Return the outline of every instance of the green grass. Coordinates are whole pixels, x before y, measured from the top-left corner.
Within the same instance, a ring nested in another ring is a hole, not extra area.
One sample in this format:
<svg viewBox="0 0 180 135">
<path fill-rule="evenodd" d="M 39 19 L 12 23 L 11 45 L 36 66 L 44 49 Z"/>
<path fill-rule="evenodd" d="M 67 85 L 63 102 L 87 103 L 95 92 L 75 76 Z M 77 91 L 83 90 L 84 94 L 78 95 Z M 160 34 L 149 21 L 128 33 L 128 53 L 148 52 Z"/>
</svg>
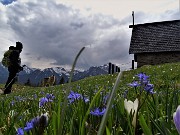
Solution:
<svg viewBox="0 0 180 135">
<path fill-rule="evenodd" d="M 35 117 L 39 116 L 43 113 L 48 112 L 49 116 L 48 125 L 45 129 L 43 134 L 48 135 L 55 135 L 61 132 L 64 135 L 77 135 L 79 134 L 84 135 L 88 134 L 93 135 L 97 134 L 99 128 L 102 120 L 102 116 L 95 116 L 89 113 L 93 108 L 100 107 L 106 107 L 107 102 L 103 102 L 105 96 L 111 93 L 118 74 L 111 75 L 103 75 L 90 77 L 71 83 L 70 86 L 67 84 L 44 88 L 45 87 L 32 87 L 17 85 L 13 85 L 13 92 L 8 95 L 0 95 L 0 134 L 6 135 L 15 134 L 17 128 L 25 126 L 27 121 L 29 121 Z M 172 64 L 166 64 L 154 66 L 145 66 L 135 70 L 128 71 L 124 71 L 117 89 L 113 102 L 112 108 L 110 108 L 110 113 L 108 117 L 104 134 L 122 135 L 141 134 L 143 133 L 148 134 L 178 135 L 173 120 L 173 114 L 180 103 L 179 99 L 180 81 L 180 63 L 174 63 Z M 143 72 L 150 77 L 150 83 L 154 85 L 154 90 L 156 93 L 152 95 L 144 91 L 140 94 L 140 88 L 135 89 L 135 88 L 129 86 L 128 84 L 137 79 L 136 75 Z M 124 99 L 123 95 L 125 90 L 128 90 L 127 99 L 133 101 L 137 98 L 139 99 L 141 108 L 139 110 L 137 116 L 137 124 L 135 129 L 131 123 L 133 118 L 132 114 L 127 113 L 124 107 Z M 63 124 L 60 125 L 62 107 L 65 97 L 65 93 L 69 89 L 82 95 L 89 98 L 90 101 L 86 103 L 82 100 L 77 100 L 72 103 L 68 103 L 65 110 Z M 46 96 L 47 93 L 52 93 L 56 96 L 53 102 L 48 102 L 43 108 L 39 108 L 39 99 Z M 24 134 L 35 134 L 40 133 L 40 127 L 37 126 Z M 1 83 L 1 88 L 5 85 Z M 58 128 L 62 125 L 62 129 Z M 36 99 L 34 95 L 37 95 Z"/>
</svg>

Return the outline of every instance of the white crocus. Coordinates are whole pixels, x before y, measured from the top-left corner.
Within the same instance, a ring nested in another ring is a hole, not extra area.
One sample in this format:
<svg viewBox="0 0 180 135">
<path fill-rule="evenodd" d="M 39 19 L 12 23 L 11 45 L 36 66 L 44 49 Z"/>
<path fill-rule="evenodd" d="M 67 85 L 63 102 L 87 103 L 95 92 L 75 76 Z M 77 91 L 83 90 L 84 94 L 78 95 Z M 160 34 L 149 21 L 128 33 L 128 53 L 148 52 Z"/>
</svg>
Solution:
<svg viewBox="0 0 180 135">
<path fill-rule="evenodd" d="M 124 102 L 124 103 L 125 108 L 130 115 L 131 111 L 133 115 L 134 113 L 133 118 L 132 124 L 135 128 L 136 126 L 136 119 L 138 106 L 139 102 L 137 98 L 135 98 L 137 99 L 133 102 L 129 100 L 125 99 Z"/>
</svg>

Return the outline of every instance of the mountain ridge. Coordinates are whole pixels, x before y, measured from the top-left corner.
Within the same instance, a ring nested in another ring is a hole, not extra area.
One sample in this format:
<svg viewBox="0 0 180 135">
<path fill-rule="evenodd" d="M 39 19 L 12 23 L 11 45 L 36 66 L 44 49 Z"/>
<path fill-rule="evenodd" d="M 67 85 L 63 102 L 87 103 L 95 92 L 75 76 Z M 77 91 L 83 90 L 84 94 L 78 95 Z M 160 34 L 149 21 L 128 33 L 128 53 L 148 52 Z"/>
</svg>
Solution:
<svg viewBox="0 0 180 135">
<path fill-rule="evenodd" d="M 26 66 L 23 71 L 21 71 L 18 75 L 18 83 L 23 84 L 23 85 L 28 83 L 29 84 L 32 86 L 41 86 L 42 80 L 47 77 L 49 77 L 53 75 L 56 77 L 56 81 L 55 84 L 57 85 L 62 83 L 67 83 L 69 79 L 71 71 L 64 69 L 66 68 L 60 67 L 55 67 L 42 69 L 30 68 Z M 103 64 L 105 65 L 97 66 L 93 66 L 88 69 L 83 71 L 81 70 L 75 70 L 73 74 L 73 78 L 72 81 L 76 81 L 82 79 L 86 77 L 100 75 L 104 74 L 108 74 L 108 70 L 109 68 L 108 64 Z M 3 67 L 1 63 L 0 64 L 0 83 L 5 83 L 8 77 L 8 73 L 7 68 Z M 62 81 L 63 78 L 63 82 Z"/>
</svg>

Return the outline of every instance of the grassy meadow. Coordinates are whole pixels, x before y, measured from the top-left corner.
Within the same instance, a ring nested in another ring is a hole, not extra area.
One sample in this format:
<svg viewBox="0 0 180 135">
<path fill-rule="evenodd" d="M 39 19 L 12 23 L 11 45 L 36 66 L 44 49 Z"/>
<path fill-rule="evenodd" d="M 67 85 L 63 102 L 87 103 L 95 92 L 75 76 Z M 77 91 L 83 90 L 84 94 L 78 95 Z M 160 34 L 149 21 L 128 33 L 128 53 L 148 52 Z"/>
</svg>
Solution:
<svg viewBox="0 0 180 135">
<path fill-rule="evenodd" d="M 180 63 L 174 63 L 172 64 L 166 64 L 154 66 L 144 66 L 138 69 L 123 72 L 114 97 L 110 99 L 111 94 L 117 78 L 118 74 L 94 76 L 83 79 L 72 83 L 48 87 L 32 87 L 19 85 L 17 84 L 13 85 L 13 93 L 6 95 L 0 95 L 0 135 L 59 135 L 94 135 L 98 134 L 109 135 L 143 135 L 141 134 L 150 135 L 179 135 L 173 120 L 173 114 L 180 103 Z M 101 121 L 107 109 L 108 109 L 110 109 L 106 122 L 101 123 Z M 99 130 L 100 124 L 104 124 L 105 128 L 104 132 Z M 113 100 L 112 105 L 108 108 L 107 107 L 107 103 L 111 100 Z M 140 73 L 144 73 L 144 78 L 141 78 Z M 0 87 L 3 88 L 5 84 L 1 84 Z M 66 93 L 69 89 L 71 93 Z M 134 103 L 138 100 L 138 104 Z"/>
</svg>

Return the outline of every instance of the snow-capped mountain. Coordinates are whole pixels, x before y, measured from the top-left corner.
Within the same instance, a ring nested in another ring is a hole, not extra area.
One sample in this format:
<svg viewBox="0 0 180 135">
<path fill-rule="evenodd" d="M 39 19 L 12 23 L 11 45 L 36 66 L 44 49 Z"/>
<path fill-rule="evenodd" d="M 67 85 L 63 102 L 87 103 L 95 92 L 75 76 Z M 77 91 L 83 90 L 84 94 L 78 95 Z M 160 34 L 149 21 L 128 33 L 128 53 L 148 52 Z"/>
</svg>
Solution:
<svg viewBox="0 0 180 135">
<path fill-rule="evenodd" d="M 8 76 L 8 72 L 7 68 L 3 67 L 1 63 L 0 64 L 0 83 L 4 83 L 7 79 Z"/>
<path fill-rule="evenodd" d="M 62 77 L 64 82 L 64 83 L 68 82 L 70 76 L 70 72 L 72 72 L 61 67 L 46 68 L 42 70 L 38 69 L 30 68 L 26 66 L 25 66 L 23 71 L 21 71 L 18 75 L 18 83 L 25 84 L 29 81 L 32 86 L 40 86 L 44 78 L 49 77 L 53 75 L 56 77 L 56 84 L 58 84 L 62 83 Z M 104 74 L 108 74 L 108 68 L 109 68 L 108 64 L 104 64 L 106 65 L 99 66 L 95 66 L 91 67 L 87 70 L 83 71 L 77 70 L 75 70 L 73 74 L 73 78 L 72 81 L 76 81 L 82 79 L 86 77 L 100 75 Z M 0 63 L 0 83 L 5 83 L 6 81 L 8 76 L 8 72 L 6 68 L 4 68 Z"/>
</svg>

